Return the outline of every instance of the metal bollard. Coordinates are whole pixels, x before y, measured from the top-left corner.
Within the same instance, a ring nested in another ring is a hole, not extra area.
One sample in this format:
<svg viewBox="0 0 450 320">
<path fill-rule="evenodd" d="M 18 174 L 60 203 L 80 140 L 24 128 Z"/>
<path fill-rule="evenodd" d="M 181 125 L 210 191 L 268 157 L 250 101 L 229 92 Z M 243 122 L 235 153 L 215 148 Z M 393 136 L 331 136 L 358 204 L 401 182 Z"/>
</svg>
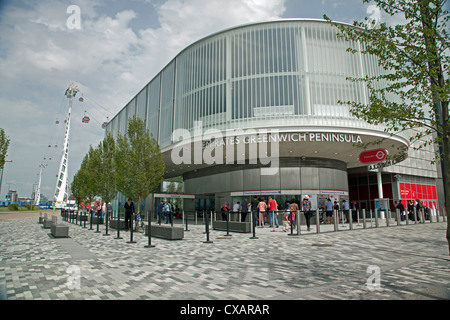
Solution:
<svg viewBox="0 0 450 320">
<path fill-rule="evenodd" d="M 398 227 L 401 223 L 400 210 L 398 209 L 396 209 L 396 213 L 397 225 Z"/>
<path fill-rule="evenodd" d="M 223 236 L 229 237 L 233 236 L 229 234 L 229 212 L 230 211 L 226 212 L 226 218 L 227 216 L 226 222 L 226 226 L 227 234 Z"/>
<path fill-rule="evenodd" d="M 258 237 L 256 237 L 256 211 L 251 211 L 250 220 L 251 225 L 253 232 L 253 236 L 249 238 L 251 239 L 258 239 Z"/>
<path fill-rule="evenodd" d="M 152 248 L 156 246 L 154 245 L 152 245 L 151 242 L 151 220 L 150 215 L 148 212 L 147 220 L 148 224 L 147 225 L 148 244 L 149 245 L 145 245 L 144 248 Z M 184 212 L 183 213 L 184 215 Z"/>
<path fill-rule="evenodd" d="M 105 228 L 105 232 L 104 236 L 109 236 L 108 231 L 108 218 L 110 217 L 110 213 L 109 215 L 108 210 L 105 215 L 105 222 L 104 220 Z"/>
<path fill-rule="evenodd" d="M 90 229 L 88 230 L 93 230 L 92 225 L 92 211 L 90 211 Z"/>
<path fill-rule="evenodd" d="M 363 227 L 365 230 L 367 226 L 366 225 L 366 210 L 364 209 L 362 209 L 363 217 Z"/>
<path fill-rule="evenodd" d="M 97 231 L 96 229 L 95 233 L 100 233 L 99 228 L 100 217 L 98 215 L 98 210 L 96 215 L 97 223 Z"/>
<path fill-rule="evenodd" d="M 205 231 L 207 239 L 202 243 L 213 243 L 213 241 L 210 241 L 209 236 L 209 227 L 208 218 L 207 215 L 205 221 L 204 219 L 205 225 Z"/>
<path fill-rule="evenodd" d="M 185 224 L 185 231 L 190 231 L 188 228 L 188 220 L 186 216 L 185 218 L 184 209 L 183 211 L 183 220 Z"/>
<path fill-rule="evenodd" d="M 379 227 L 378 215 L 378 211 L 379 210 L 375 209 L 375 227 L 379 228 L 377 227 Z"/>
<path fill-rule="evenodd" d="M 117 216 L 117 237 L 114 239 L 122 239 L 124 238 L 120 237 L 120 214 L 118 211 Z"/>
<path fill-rule="evenodd" d="M 338 212 L 335 210 L 333 210 L 333 217 L 334 227 L 334 231 L 337 232 L 338 230 L 338 221 L 339 217 L 338 216 Z"/>
<path fill-rule="evenodd" d="M 135 243 L 137 242 L 133 241 L 133 216 L 131 216 L 130 223 L 131 223 L 130 230 L 130 241 L 126 242 L 129 243 Z"/>
<path fill-rule="evenodd" d="M 319 209 L 316 209 L 316 233 L 320 233 L 320 224 Z"/>
</svg>

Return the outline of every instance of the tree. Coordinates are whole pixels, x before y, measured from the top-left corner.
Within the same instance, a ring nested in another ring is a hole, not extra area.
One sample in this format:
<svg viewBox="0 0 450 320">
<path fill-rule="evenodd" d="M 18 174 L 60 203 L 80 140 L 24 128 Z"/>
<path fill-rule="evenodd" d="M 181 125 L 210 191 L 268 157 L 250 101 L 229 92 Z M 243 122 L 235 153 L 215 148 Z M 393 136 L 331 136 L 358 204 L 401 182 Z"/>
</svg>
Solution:
<svg viewBox="0 0 450 320">
<path fill-rule="evenodd" d="M 447 213 L 447 238 L 450 253 L 450 130 L 449 107 L 450 80 L 448 78 L 450 66 L 449 54 L 450 46 L 450 37 L 448 29 L 449 11 L 444 9 L 447 0 L 373 0 L 378 8 L 390 16 L 403 16 L 405 23 L 392 26 L 381 23 L 375 24 L 367 17 L 364 22 L 354 22 L 352 26 L 333 23 L 339 30 L 338 36 L 361 43 L 361 53 L 376 56 L 379 64 L 387 72 L 380 75 L 367 75 L 361 78 L 349 78 L 350 81 L 364 82 L 369 92 L 369 104 L 352 101 L 341 101 L 338 103 L 350 105 L 352 115 L 374 124 L 384 124 L 392 133 L 413 128 L 417 132 L 411 136 L 411 141 L 422 141 L 418 148 L 431 144 L 438 145 L 435 161 L 441 162 L 443 170 L 446 215 Z M 349 48 L 348 52 L 357 53 L 357 51 Z M 371 0 L 363 0 L 365 4 Z M 327 16 L 323 17 L 331 22 Z"/>
<path fill-rule="evenodd" d="M 115 175 L 117 190 L 127 197 L 137 202 L 137 214 L 140 214 L 140 202 L 144 199 L 159 186 L 162 181 L 164 176 L 165 166 L 157 141 L 153 138 L 145 128 L 143 120 L 135 116 L 129 120 L 127 134 L 123 135 L 119 134 L 117 141 L 117 146 L 114 158 Z"/>
<path fill-rule="evenodd" d="M 71 184 L 71 190 L 77 204 L 77 207 L 79 211 L 80 204 L 87 199 L 86 192 L 85 180 L 83 176 L 83 164 L 82 167 L 79 171 L 78 169 L 77 173 L 74 176 L 73 180 Z"/>
<path fill-rule="evenodd" d="M 113 200 L 117 193 L 116 183 L 115 179 L 114 166 L 115 142 L 112 135 L 109 131 L 104 140 L 100 142 L 96 150 L 96 154 L 98 158 L 97 178 L 96 178 L 95 182 L 97 190 L 97 195 L 100 196 L 105 203 L 109 203 Z"/>
<path fill-rule="evenodd" d="M 71 184 L 71 189 L 74 196 L 77 200 L 78 207 L 82 201 L 87 200 L 89 201 L 89 206 L 90 206 L 95 197 L 99 193 L 96 181 L 98 177 L 98 167 L 99 169 L 98 152 L 91 145 L 88 152 L 85 156 L 82 161 L 80 168 L 74 176 L 73 180 Z"/>
<path fill-rule="evenodd" d="M 3 169 L 6 159 L 5 160 L 7 153 L 10 142 L 10 140 L 6 135 L 5 130 L 2 128 L 0 128 L 0 168 Z"/>
</svg>

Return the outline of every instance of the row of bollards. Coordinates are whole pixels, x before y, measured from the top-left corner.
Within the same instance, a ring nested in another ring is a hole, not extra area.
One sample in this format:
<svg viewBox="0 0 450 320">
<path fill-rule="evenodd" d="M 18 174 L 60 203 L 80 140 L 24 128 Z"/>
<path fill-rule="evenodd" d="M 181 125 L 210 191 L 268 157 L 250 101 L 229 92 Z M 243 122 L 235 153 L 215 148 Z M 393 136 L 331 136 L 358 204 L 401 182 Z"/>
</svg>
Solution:
<svg viewBox="0 0 450 320">
<path fill-rule="evenodd" d="M 422 209 L 417 212 L 414 208 L 413 220 L 408 216 L 408 212 L 403 216 L 398 209 L 394 212 L 397 225 L 401 225 L 400 222 L 406 220 L 406 226 L 412 221 L 416 223 L 425 223 L 425 214 Z M 298 236 L 301 234 L 300 229 L 301 224 L 300 211 L 292 211 L 288 213 L 290 224 L 290 233 L 286 234 L 289 236 Z M 61 212 L 64 220 L 77 224 L 79 216 L 80 227 L 84 221 L 84 228 L 86 228 L 87 215 L 85 211 L 83 215 L 65 210 Z M 340 231 L 339 220 L 342 220 L 342 227 L 348 227 L 344 225 L 344 212 L 335 210 L 333 212 L 333 219 L 334 231 Z M 250 216 L 250 221 L 252 236 L 250 239 L 257 239 L 256 232 L 257 219 L 256 218 L 257 212 L 252 212 Z M 204 219 L 206 239 L 203 243 L 214 243 L 210 240 L 209 217 L 209 213 L 205 212 Z M 147 226 L 148 243 L 144 248 L 152 248 L 156 246 L 151 244 L 151 220 L 149 212 L 147 215 Z M 380 226 L 377 209 L 374 215 L 370 209 L 370 227 L 373 227 L 372 223 L 375 222 L 375 228 Z M 315 211 L 316 232 L 321 233 L 320 227 L 321 225 L 319 210 Z M 226 234 L 223 236 L 229 238 L 231 237 L 229 225 L 229 214 L 227 211 L 226 216 Z M 362 225 L 363 229 L 367 228 L 367 221 L 366 210 L 362 209 Z M 120 235 L 120 215 L 117 216 L 117 236 L 113 239 L 123 239 Z M 133 238 L 133 219 L 130 219 L 131 226 L 130 231 L 130 239 L 127 243 L 136 243 Z M 354 219 L 346 213 L 347 217 L 349 230 L 353 230 Z M 390 219 L 393 219 L 389 210 L 384 213 L 386 213 L 386 225 L 388 228 L 391 224 Z M 108 220 L 109 212 L 105 217 L 105 232 L 104 236 L 108 236 Z M 93 230 L 93 212 L 90 212 L 90 226 L 89 230 Z M 183 214 L 183 221 L 185 224 L 185 231 L 189 231 L 188 226 L 188 220 Z M 95 233 L 100 233 L 99 226 L 101 217 L 97 217 L 97 227 Z M 356 214 L 357 224 L 360 227 L 360 217 L 358 211 Z M 271 218 L 276 219 L 276 215 L 274 213 Z M 173 218 L 171 217 L 171 225 L 173 228 Z M 297 232 L 293 233 L 296 226 Z M 430 222 L 432 222 L 432 217 L 430 216 Z M 439 215 L 436 220 L 439 222 Z M 213 214 L 211 211 L 211 219 Z M 274 220 L 273 227 L 275 226 Z"/>
</svg>

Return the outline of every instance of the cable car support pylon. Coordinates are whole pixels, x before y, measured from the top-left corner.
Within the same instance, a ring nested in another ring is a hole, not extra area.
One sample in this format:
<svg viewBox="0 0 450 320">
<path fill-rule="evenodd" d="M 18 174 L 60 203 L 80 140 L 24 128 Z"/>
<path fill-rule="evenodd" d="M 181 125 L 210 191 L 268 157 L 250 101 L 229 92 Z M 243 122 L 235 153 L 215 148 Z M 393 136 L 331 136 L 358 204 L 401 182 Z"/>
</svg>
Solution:
<svg viewBox="0 0 450 320">
<path fill-rule="evenodd" d="M 69 106 L 67 116 L 65 134 L 63 148 L 62 153 L 57 179 L 56 187 L 54 197 L 55 204 L 57 208 L 61 207 L 62 203 L 67 197 L 68 167 L 69 140 L 70 125 L 70 121 L 72 105 L 72 101 L 78 91 L 78 87 L 72 84 L 71 84 L 65 93 L 66 97 L 69 99 Z"/>
</svg>

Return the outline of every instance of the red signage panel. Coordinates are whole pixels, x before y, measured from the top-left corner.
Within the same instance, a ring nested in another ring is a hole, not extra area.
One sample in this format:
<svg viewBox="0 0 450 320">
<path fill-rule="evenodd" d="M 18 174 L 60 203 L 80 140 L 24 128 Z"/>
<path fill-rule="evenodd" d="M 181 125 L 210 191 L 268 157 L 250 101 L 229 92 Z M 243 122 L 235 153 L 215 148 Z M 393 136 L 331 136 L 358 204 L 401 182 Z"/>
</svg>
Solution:
<svg viewBox="0 0 450 320">
<path fill-rule="evenodd" d="M 387 151 L 384 149 L 374 149 L 376 150 L 371 150 L 362 152 L 359 156 L 359 158 L 360 162 L 366 164 L 370 163 L 379 162 L 386 160 L 387 155 Z"/>
</svg>

